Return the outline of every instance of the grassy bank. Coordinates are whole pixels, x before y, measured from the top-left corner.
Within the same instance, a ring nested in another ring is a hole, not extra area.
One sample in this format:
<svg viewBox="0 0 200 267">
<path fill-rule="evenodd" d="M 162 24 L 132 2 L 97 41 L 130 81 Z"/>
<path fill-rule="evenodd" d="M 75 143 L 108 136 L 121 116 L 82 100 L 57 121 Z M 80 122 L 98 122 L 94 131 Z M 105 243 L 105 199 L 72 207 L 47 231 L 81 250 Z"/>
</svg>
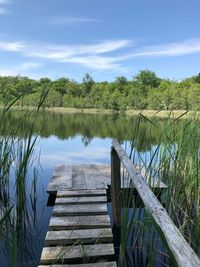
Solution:
<svg viewBox="0 0 200 267">
<path fill-rule="evenodd" d="M 176 110 L 169 110 L 171 111 L 165 110 L 127 110 L 123 112 L 125 114 L 129 116 L 136 116 L 139 114 L 141 114 L 147 117 L 173 118 L 177 118 L 184 114 L 183 118 L 191 118 L 195 116 L 196 117 L 200 116 L 200 111 L 196 111 Z M 89 108 L 85 109 L 77 108 L 71 108 L 51 107 L 49 108 L 45 107 L 45 111 L 51 112 L 62 113 L 80 113 L 91 114 L 95 114 L 99 113 L 104 114 L 122 113 L 118 111 L 110 109 L 103 109 Z M 13 106 L 12 109 L 17 110 L 34 110 L 37 108 L 31 106 L 27 107 L 27 106 L 22 107 L 18 106 Z"/>
</svg>

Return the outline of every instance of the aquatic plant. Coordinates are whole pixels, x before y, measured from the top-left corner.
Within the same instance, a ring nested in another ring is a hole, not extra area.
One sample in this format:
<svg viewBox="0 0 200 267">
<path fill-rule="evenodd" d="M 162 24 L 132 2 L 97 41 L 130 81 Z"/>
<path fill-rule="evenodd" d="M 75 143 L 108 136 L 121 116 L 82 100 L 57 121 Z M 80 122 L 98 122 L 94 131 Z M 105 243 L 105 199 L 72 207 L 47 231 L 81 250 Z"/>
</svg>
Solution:
<svg viewBox="0 0 200 267">
<path fill-rule="evenodd" d="M 38 174 L 39 159 L 37 153 L 33 155 L 37 142 L 37 135 L 33 134 L 34 122 L 37 118 L 37 114 L 46 96 L 46 92 L 41 95 L 37 110 L 32 112 L 26 111 L 21 118 L 16 127 L 9 127 L 10 109 L 17 99 L 11 103 L 0 112 L 0 121 L 1 119 L 0 130 L 1 134 L 0 141 L 0 250 L 2 254 L 5 254 L 5 258 L 10 266 L 22 266 L 27 262 L 34 259 L 37 250 L 35 246 L 34 247 L 35 241 L 30 237 L 31 230 L 35 227 L 37 218 L 36 204 L 37 198 L 36 185 Z M 34 116 L 35 119 L 29 128 L 25 127 L 30 116 Z M 28 183 L 32 183 L 31 192 L 28 191 Z"/>
<path fill-rule="evenodd" d="M 133 134 L 133 140 L 126 149 L 135 165 L 139 165 L 143 175 L 148 179 L 150 188 L 153 180 L 162 181 L 168 186 L 163 192 L 156 190 L 156 194 L 166 209 L 171 218 L 178 228 L 197 254 L 200 257 L 200 243 L 199 239 L 200 227 L 199 204 L 200 196 L 200 188 L 199 184 L 200 176 L 199 168 L 200 164 L 200 122 L 197 116 L 192 119 L 182 120 L 183 115 L 175 119 L 170 115 L 168 120 L 161 124 L 141 115 L 138 118 L 138 123 L 134 125 Z M 135 261 L 142 266 L 176 266 L 176 263 L 164 237 L 162 233 L 151 216 L 146 210 L 145 207 L 141 208 L 141 198 L 132 193 L 134 189 L 130 183 L 130 190 L 125 193 L 122 198 L 123 207 L 132 207 L 122 209 L 121 239 L 120 248 L 120 266 L 132 266 Z M 141 148 L 145 142 L 151 143 L 151 129 L 162 131 L 158 145 L 153 145 L 148 153 L 143 154 Z M 141 133 L 140 125 L 143 120 L 147 122 L 146 127 L 141 138 Z M 137 137 L 140 133 L 140 138 Z"/>
</svg>

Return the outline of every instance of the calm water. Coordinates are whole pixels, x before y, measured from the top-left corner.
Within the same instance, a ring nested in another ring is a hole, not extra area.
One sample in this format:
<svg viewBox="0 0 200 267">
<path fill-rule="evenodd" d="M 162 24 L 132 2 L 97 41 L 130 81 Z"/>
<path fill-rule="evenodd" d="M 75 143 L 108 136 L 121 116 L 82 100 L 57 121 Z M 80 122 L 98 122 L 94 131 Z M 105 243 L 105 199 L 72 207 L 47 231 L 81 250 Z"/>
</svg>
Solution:
<svg viewBox="0 0 200 267">
<path fill-rule="evenodd" d="M 40 155 L 40 167 L 38 167 L 39 175 L 37 181 L 37 186 L 36 195 L 33 194 L 33 177 L 32 172 L 29 176 L 26 191 L 27 195 L 26 202 L 27 212 L 24 219 L 18 234 L 12 233 L 8 234 L 10 242 L 0 241 L 0 267 L 8 267 L 15 266 L 11 259 L 13 254 L 17 253 L 17 266 L 23 266 L 36 267 L 39 260 L 52 210 L 52 207 L 47 206 L 48 195 L 46 193 L 46 189 L 52 174 L 54 168 L 59 165 L 68 164 L 80 164 L 84 163 L 89 164 L 101 164 L 110 163 L 110 157 L 111 139 L 116 138 L 121 144 L 125 141 L 130 141 L 134 136 L 134 130 L 137 124 L 137 118 L 132 118 L 121 115 L 99 115 L 69 114 L 41 113 L 37 119 L 34 126 L 34 133 L 39 135 L 36 146 L 35 155 Z M 137 142 L 141 155 L 144 159 L 148 159 L 149 156 L 155 148 L 159 141 L 160 134 L 159 129 L 151 129 L 151 138 L 145 139 L 138 138 Z M 18 112 L 13 112 L 7 122 L 10 129 L 18 127 L 22 114 Z M 140 134 L 137 136 L 144 137 L 148 132 L 148 126 L 144 120 L 140 127 Z M 34 118 L 31 115 L 25 125 L 28 130 Z M 15 189 L 15 184 L 11 182 L 11 188 Z"/>
</svg>

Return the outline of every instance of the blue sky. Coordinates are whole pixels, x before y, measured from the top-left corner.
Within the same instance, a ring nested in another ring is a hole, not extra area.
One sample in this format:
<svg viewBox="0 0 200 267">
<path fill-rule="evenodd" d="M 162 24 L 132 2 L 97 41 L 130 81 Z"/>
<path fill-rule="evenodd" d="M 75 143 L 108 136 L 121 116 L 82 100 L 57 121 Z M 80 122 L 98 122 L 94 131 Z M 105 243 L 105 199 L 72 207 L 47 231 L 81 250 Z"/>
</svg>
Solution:
<svg viewBox="0 0 200 267">
<path fill-rule="evenodd" d="M 118 76 L 123 75 L 130 79 L 140 70 L 147 69 L 154 71 L 161 77 L 179 80 L 196 74 L 200 72 L 200 0 L 194 0 L 67 0 L 0 0 L 0 75 L 23 75 L 38 79 L 42 77 L 49 77 L 55 79 L 63 76 L 80 81 L 86 72 L 90 73 L 96 81 L 113 80 Z"/>
</svg>

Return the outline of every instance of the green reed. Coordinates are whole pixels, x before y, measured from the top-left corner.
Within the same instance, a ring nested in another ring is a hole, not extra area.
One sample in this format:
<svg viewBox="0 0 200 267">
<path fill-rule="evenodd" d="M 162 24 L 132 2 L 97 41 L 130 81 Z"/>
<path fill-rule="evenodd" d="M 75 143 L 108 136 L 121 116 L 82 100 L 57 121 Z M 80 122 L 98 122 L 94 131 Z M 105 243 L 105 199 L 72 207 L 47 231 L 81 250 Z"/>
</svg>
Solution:
<svg viewBox="0 0 200 267">
<path fill-rule="evenodd" d="M 37 135 L 35 135 L 33 131 L 38 112 L 46 96 L 46 91 L 42 93 L 37 110 L 30 112 L 26 111 L 18 122 L 14 127 L 10 127 L 9 120 L 11 113 L 10 109 L 15 102 L 20 100 L 20 96 L 6 107 L 0 111 L 0 117 L 1 121 L 0 128 L 1 135 L 0 140 L 0 251 L 2 255 L 4 253 L 10 266 L 20 266 L 28 260 L 26 259 L 34 259 L 35 250 L 34 249 L 34 240 L 31 240 L 30 233 L 33 226 L 37 224 L 33 221 L 38 217 L 31 215 L 36 212 L 36 204 L 37 198 L 36 185 L 38 174 L 36 170 L 38 163 L 37 152 L 35 155 L 35 148 L 37 144 Z M 32 181 L 31 202 L 33 205 L 29 205 L 29 191 L 28 189 L 29 177 Z M 31 116 L 35 118 L 29 128 L 26 127 L 27 122 Z M 27 246 L 28 243 L 33 245 L 31 246 Z"/>
<path fill-rule="evenodd" d="M 198 117 L 187 120 L 182 120 L 182 116 L 176 119 L 171 116 L 161 125 L 158 119 L 150 119 L 140 115 L 138 118 L 138 123 L 134 125 L 133 134 L 133 140 L 130 145 L 130 157 L 136 165 L 139 165 L 143 171 L 143 175 L 148 177 L 150 187 L 155 176 L 157 180 L 163 181 L 168 187 L 163 191 L 156 190 L 155 193 L 159 198 L 170 216 L 183 235 L 192 247 L 199 257 L 200 255 L 200 241 L 199 237 L 200 231 L 200 218 L 199 214 L 200 202 L 200 188 L 199 184 L 200 178 L 200 121 Z M 139 207 L 141 201 L 139 197 L 132 193 L 134 189 L 130 184 L 130 190 L 122 198 L 122 202 L 124 207 L 128 206 L 132 208 L 127 210 L 123 208 L 122 215 L 120 255 L 120 266 L 131 266 L 135 260 L 142 266 L 155 266 L 155 262 L 161 263 L 161 266 L 176 266 L 176 263 L 164 237 L 161 230 L 158 227 L 149 213 L 143 208 Z M 151 138 L 152 134 L 157 128 L 161 133 L 159 143 L 154 145 Z M 145 143 L 152 143 L 149 153 L 145 153 L 145 158 L 142 152 Z M 145 120 L 147 127 L 140 128 Z"/>
</svg>

